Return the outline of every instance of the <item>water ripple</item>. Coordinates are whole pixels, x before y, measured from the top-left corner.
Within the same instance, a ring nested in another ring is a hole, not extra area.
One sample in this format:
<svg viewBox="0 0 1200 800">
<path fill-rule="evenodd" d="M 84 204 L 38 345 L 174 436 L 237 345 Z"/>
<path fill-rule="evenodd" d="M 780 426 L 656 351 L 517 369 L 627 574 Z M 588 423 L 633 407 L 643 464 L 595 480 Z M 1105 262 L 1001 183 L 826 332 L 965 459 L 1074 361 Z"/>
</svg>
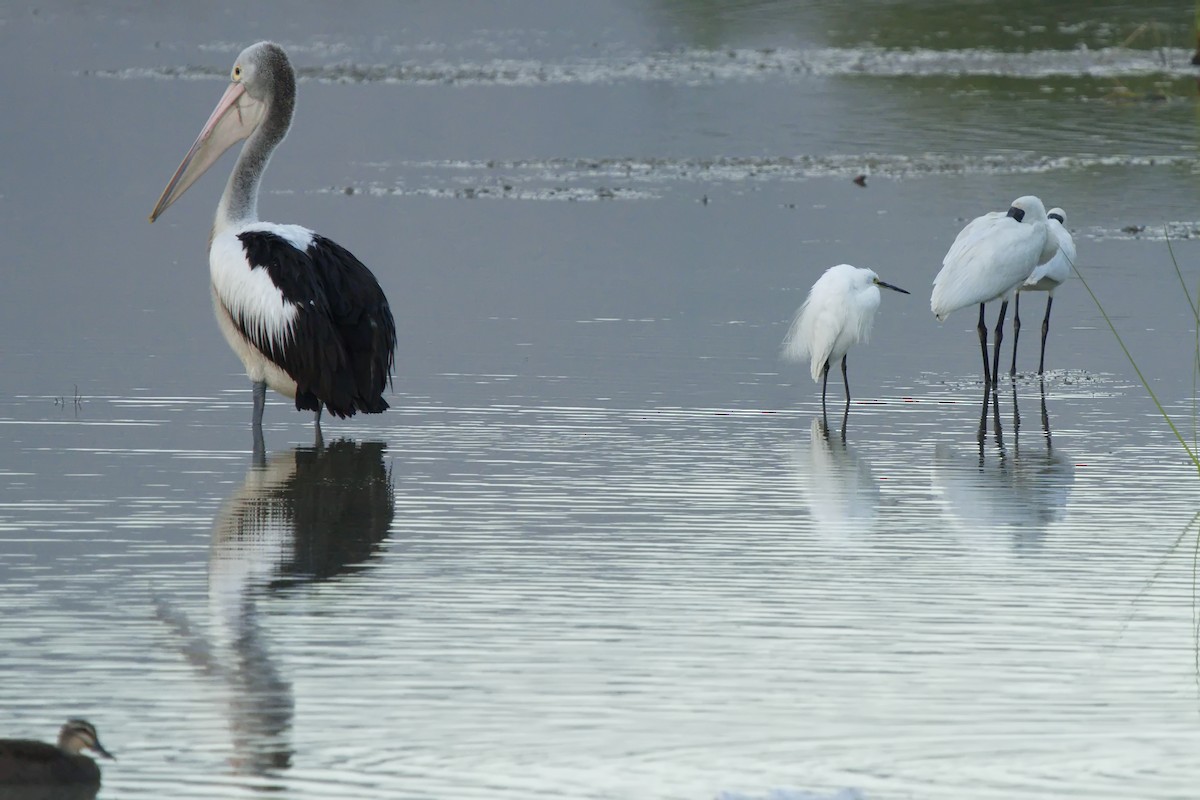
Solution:
<svg viewBox="0 0 1200 800">
<path fill-rule="evenodd" d="M 280 790 L 292 796 L 654 797 L 888 796 L 1005 798 L 1063 785 L 1094 797 L 1166 796 L 1195 777 L 1186 756 L 1198 742 L 1178 699 L 1191 683 L 1191 551 L 1171 546 L 1194 511 L 1194 469 L 1166 458 L 1173 443 L 1146 431 L 1113 431 L 1101 407 L 1125 401 L 1120 382 L 1100 374 L 1075 383 L 1051 374 L 1048 396 L 1026 380 L 983 417 L 965 388 L 942 384 L 927 394 L 854 405 L 847 420 L 814 421 L 814 405 L 790 408 L 439 405 L 398 399 L 376 442 L 279 449 L 258 465 L 223 450 L 176 451 L 109 439 L 31 456 L 29 486 L 0 507 L 6 557 L 0 615 L 21 624 L 0 626 L 1 702 L 29 721 L 58 711 L 37 687 L 70 683 L 78 710 L 100 709 L 120 761 L 106 768 L 105 785 L 122 797 L 249 797 Z M 84 491 L 92 478 L 63 476 L 57 466 L 83 460 L 87 472 L 160 471 L 161 490 Z M 190 720 L 187 751 L 168 746 L 180 718 Z"/>
</svg>

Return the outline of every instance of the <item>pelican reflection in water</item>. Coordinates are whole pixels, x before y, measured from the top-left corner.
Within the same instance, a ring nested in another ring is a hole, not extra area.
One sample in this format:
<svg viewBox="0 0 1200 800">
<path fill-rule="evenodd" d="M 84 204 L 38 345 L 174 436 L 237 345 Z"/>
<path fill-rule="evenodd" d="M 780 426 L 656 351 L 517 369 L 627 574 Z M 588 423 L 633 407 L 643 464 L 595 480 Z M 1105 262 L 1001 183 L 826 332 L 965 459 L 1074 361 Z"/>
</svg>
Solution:
<svg viewBox="0 0 1200 800">
<path fill-rule="evenodd" d="M 936 444 L 932 466 L 931 479 L 934 492 L 948 517 L 967 534 L 974 534 L 983 529 L 1005 528 L 1012 531 L 1014 547 L 1019 551 L 1040 547 L 1047 526 L 1063 517 L 1074 481 L 1074 464 L 1068 455 L 1053 446 L 1043 382 L 1041 386 L 1041 435 L 1036 446 L 1022 445 L 1015 384 L 1012 395 L 1013 409 L 1011 446 L 1006 444 L 1000 414 L 1000 400 L 997 392 L 985 392 L 977 438 L 977 449 L 969 455 L 943 442 Z M 991 442 L 988 438 L 989 420 L 993 428 Z"/>
<path fill-rule="evenodd" d="M 394 513 L 392 480 L 384 459 L 385 443 L 338 441 L 324 447 L 290 449 L 254 463 L 239 489 L 224 503 L 214 521 L 209 563 L 209 630 L 199 630 L 164 598 L 158 601 L 159 616 L 177 634 L 184 655 L 200 673 L 221 683 L 231 735 L 235 775 L 267 776 L 290 765 L 292 750 L 290 739 L 294 707 L 293 690 L 272 653 L 267 629 L 272 615 L 259 607 L 281 603 L 279 593 L 287 588 L 351 575 L 374 556 L 389 532 Z"/>
</svg>

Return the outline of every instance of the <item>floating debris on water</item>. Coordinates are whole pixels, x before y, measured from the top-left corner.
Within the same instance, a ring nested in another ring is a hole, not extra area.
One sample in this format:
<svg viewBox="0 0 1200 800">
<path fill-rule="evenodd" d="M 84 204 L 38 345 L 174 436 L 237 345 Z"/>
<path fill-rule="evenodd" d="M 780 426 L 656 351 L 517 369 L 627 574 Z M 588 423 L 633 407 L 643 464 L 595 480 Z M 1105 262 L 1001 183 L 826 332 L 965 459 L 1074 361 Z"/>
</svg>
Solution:
<svg viewBox="0 0 1200 800">
<path fill-rule="evenodd" d="M 607 57 L 570 58 L 556 62 L 534 59 L 498 58 L 480 62 L 439 60 L 385 64 L 339 63 L 298 68 L 298 79 L 331 83 L 388 83 L 412 85 L 543 85 L 659 82 L 696 86 L 738 81 L 805 80 L 815 77 L 860 76 L 900 77 L 995 76 L 1036 79 L 1063 77 L 1123 78 L 1159 75 L 1191 75 L 1190 51 L 1182 48 L 1140 49 L 1119 47 L 1011 52 L 982 48 L 943 50 L 924 48 L 900 50 L 874 47 L 776 48 L 715 50 L 691 48 L 644 53 L 615 53 Z M 170 65 L 163 66 L 82 71 L 83 76 L 123 79 L 182 79 L 225 80 L 228 70 L 214 66 Z"/>
</svg>

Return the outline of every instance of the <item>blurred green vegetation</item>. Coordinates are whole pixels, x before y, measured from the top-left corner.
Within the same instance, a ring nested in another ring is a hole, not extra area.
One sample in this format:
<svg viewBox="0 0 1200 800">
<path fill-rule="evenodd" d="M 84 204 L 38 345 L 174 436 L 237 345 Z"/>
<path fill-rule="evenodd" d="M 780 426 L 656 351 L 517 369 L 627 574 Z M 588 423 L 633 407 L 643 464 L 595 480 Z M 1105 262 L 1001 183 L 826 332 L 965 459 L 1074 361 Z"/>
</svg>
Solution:
<svg viewBox="0 0 1200 800">
<path fill-rule="evenodd" d="M 1054 2 L 973 0 L 737 0 L 659 0 L 651 7 L 662 23 L 671 26 L 693 46 L 708 48 L 751 46 L 755 40 L 769 45 L 791 39 L 831 47 L 874 46 L 892 49 L 947 49 L 984 48 L 1009 51 L 1127 46 L 1142 49 L 1167 47 L 1193 49 L 1196 43 L 1195 28 L 1200 7 L 1194 11 L 1179 2 L 1110 2 L 1086 0 L 1058 0 Z"/>
</svg>

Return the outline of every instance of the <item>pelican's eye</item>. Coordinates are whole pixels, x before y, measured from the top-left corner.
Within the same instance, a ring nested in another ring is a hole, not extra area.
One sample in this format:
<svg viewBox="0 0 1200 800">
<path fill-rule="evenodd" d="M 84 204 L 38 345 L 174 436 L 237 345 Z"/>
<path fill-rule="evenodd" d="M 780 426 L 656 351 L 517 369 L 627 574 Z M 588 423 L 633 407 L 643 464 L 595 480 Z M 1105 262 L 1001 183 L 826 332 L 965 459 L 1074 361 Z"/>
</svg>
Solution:
<svg viewBox="0 0 1200 800">
<path fill-rule="evenodd" d="M 235 65 L 232 71 L 232 79 L 235 81 L 241 80 L 243 72 L 240 65 Z"/>
</svg>

